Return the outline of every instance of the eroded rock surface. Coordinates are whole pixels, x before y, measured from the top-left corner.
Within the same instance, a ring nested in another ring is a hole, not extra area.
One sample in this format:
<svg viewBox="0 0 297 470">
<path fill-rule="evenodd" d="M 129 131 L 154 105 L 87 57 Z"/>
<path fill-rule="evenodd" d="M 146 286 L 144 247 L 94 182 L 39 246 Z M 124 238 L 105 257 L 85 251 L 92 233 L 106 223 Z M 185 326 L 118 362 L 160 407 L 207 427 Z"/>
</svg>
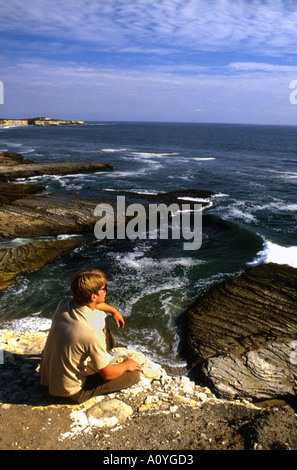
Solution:
<svg viewBox="0 0 297 470">
<path fill-rule="evenodd" d="M 21 199 L 30 195 L 42 192 L 45 188 L 41 185 L 19 184 L 11 183 L 0 181 L 0 205 L 5 205 L 18 199 Z"/>
<path fill-rule="evenodd" d="M 0 152 L 0 172 L 2 167 L 6 166 L 19 165 L 25 164 L 34 163 L 34 161 L 29 159 L 25 159 L 22 154 L 9 152 Z"/>
<path fill-rule="evenodd" d="M 76 234 L 94 230 L 94 225 L 98 218 L 94 214 L 94 210 L 99 202 L 85 200 L 77 196 L 73 195 L 68 196 L 57 193 L 52 195 L 41 195 L 17 200 L 10 204 L 0 207 L 0 236 L 4 239 L 12 239 L 18 237 L 34 237 L 50 235 L 71 234 Z"/>
<path fill-rule="evenodd" d="M 19 178 L 26 178 L 35 176 L 52 175 L 62 175 L 103 171 L 113 170 L 113 165 L 109 163 L 93 162 L 51 162 L 49 163 L 45 162 L 43 163 L 39 163 L 19 164 L 15 166 L 10 166 L 0 167 L 0 179 L 5 180 L 9 180 Z"/>
<path fill-rule="evenodd" d="M 2 290 L 17 283 L 17 277 L 40 268 L 49 262 L 54 260 L 80 247 L 85 244 L 84 240 L 79 238 L 74 239 L 48 241 L 37 241 L 25 244 L 9 249 L 0 249 L 0 290 Z"/>
<path fill-rule="evenodd" d="M 219 396 L 231 398 L 238 397 L 249 397 L 258 399 L 296 395 L 297 365 L 296 357 L 297 319 L 297 269 L 284 265 L 266 264 L 249 269 L 240 276 L 221 282 L 196 301 L 186 312 L 186 350 L 192 366 L 196 366 L 203 373 L 211 387 Z"/>
</svg>

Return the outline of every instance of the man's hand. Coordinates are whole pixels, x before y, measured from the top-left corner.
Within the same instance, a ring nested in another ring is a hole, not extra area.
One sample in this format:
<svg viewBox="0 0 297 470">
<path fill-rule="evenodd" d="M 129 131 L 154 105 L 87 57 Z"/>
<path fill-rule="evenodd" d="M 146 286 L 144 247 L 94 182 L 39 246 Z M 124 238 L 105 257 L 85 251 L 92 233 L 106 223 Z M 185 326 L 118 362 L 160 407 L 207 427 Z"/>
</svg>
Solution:
<svg viewBox="0 0 297 470">
<path fill-rule="evenodd" d="M 129 358 L 124 361 L 124 362 L 126 366 L 126 370 L 129 371 L 133 371 L 137 370 L 140 371 L 142 370 L 141 366 L 138 362 L 131 358 Z"/>
<path fill-rule="evenodd" d="M 113 320 L 114 320 L 118 328 L 122 328 L 123 329 L 125 324 L 124 320 L 121 314 L 117 311 L 116 311 L 112 313 Z"/>
</svg>

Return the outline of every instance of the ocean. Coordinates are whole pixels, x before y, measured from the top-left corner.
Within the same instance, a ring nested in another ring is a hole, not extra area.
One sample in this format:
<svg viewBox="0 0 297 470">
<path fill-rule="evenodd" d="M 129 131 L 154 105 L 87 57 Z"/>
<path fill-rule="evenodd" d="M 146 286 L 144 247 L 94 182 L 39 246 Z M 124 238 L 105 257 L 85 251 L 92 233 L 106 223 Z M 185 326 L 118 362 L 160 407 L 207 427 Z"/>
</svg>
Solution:
<svg viewBox="0 0 297 470">
<path fill-rule="evenodd" d="M 20 277 L 18 284 L 0 293 L 0 327 L 13 328 L 18 330 L 48 328 L 56 305 L 63 296 L 69 294 L 69 285 L 72 275 L 80 269 L 94 267 L 104 270 L 108 277 L 109 290 L 106 301 L 120 310 L 126 321 L 124 330 L 112 329 L 119 342 L 142 352 L 171 370 L 184 370 L 186 364 L 180 353 L 182 314 L 195 299 L 217 282 L 240 273 L 248 267 L 261 263 L 273 262 L 297 267 L 297 204 L 296 200 L 297 178 L 297 127 L 213 124 L 90 122 L 82 126 L 0 128 L 0 150 L 20 153 L 36 162 L 53 161 L 95 161 L 110 162 L 115 166 L 113 171 L 61 176 L 48 176 L 29 178 L 28 183 L 45 185 L 45 192 L 79 192 L 82 197 L 100 200 L 100 191 L 129 191 L 153 194 L 175 190 L 193 189 L 214 191 L 215 195 L 208 199 L 209 207 L 202 212 L 202 246 L 196 250 L 184 250 L 182 240 L 139 239 L 133 240 L 112 240 L 105 246 L 98 245 L 94 232 L 84 235 L 89 244 L 33 273 Z M 28 242 L 33 239 L 14 239 L 0 242 L 2 248 Z M 64 234 L 57 238 L 78 236 L 73 234 Z M 50 241 L 56 237 L 40 237 Z"/>
</svg>

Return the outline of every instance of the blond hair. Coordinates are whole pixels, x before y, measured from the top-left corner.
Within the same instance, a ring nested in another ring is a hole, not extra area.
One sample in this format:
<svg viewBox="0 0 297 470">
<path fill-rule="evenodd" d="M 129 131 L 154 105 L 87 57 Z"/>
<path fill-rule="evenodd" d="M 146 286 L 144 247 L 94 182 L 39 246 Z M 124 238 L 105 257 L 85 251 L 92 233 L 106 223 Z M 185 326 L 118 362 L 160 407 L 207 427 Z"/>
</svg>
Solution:
<svg viewBox="0 0 297 470">
<path fill-rule="evenodd" d="M 72 279 L 70 287 L 71 293 L 75 302 L 79 305 L 85 305 L 90 302 L 92 293 L 98 294 L 98 292 L 106 283 L 106 276 L 104 272 L 97 269 L 87 269 L 79 272 L 74 275 Z"/>
</svg>

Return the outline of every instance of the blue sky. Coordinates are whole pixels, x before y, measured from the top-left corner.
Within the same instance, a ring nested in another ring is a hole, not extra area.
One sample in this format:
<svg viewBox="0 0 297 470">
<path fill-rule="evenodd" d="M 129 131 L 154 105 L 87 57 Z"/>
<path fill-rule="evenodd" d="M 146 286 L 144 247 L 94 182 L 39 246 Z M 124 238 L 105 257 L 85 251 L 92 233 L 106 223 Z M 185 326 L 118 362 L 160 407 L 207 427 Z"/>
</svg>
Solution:
<svg viewBox="0 0 297 470">
<path fill-rule="evenodd" d="M 0 79 L 4 88 L 4 104 L 0 104 L 0 117 L 47 116 L 64 119 L 150 121 L 246 123 L 297 125 L 297 104 L 290 103 L 290 83 L 297 79 L 297 1 L 291 0 L 48 0 L 0 0 Z"/>
</svg>

